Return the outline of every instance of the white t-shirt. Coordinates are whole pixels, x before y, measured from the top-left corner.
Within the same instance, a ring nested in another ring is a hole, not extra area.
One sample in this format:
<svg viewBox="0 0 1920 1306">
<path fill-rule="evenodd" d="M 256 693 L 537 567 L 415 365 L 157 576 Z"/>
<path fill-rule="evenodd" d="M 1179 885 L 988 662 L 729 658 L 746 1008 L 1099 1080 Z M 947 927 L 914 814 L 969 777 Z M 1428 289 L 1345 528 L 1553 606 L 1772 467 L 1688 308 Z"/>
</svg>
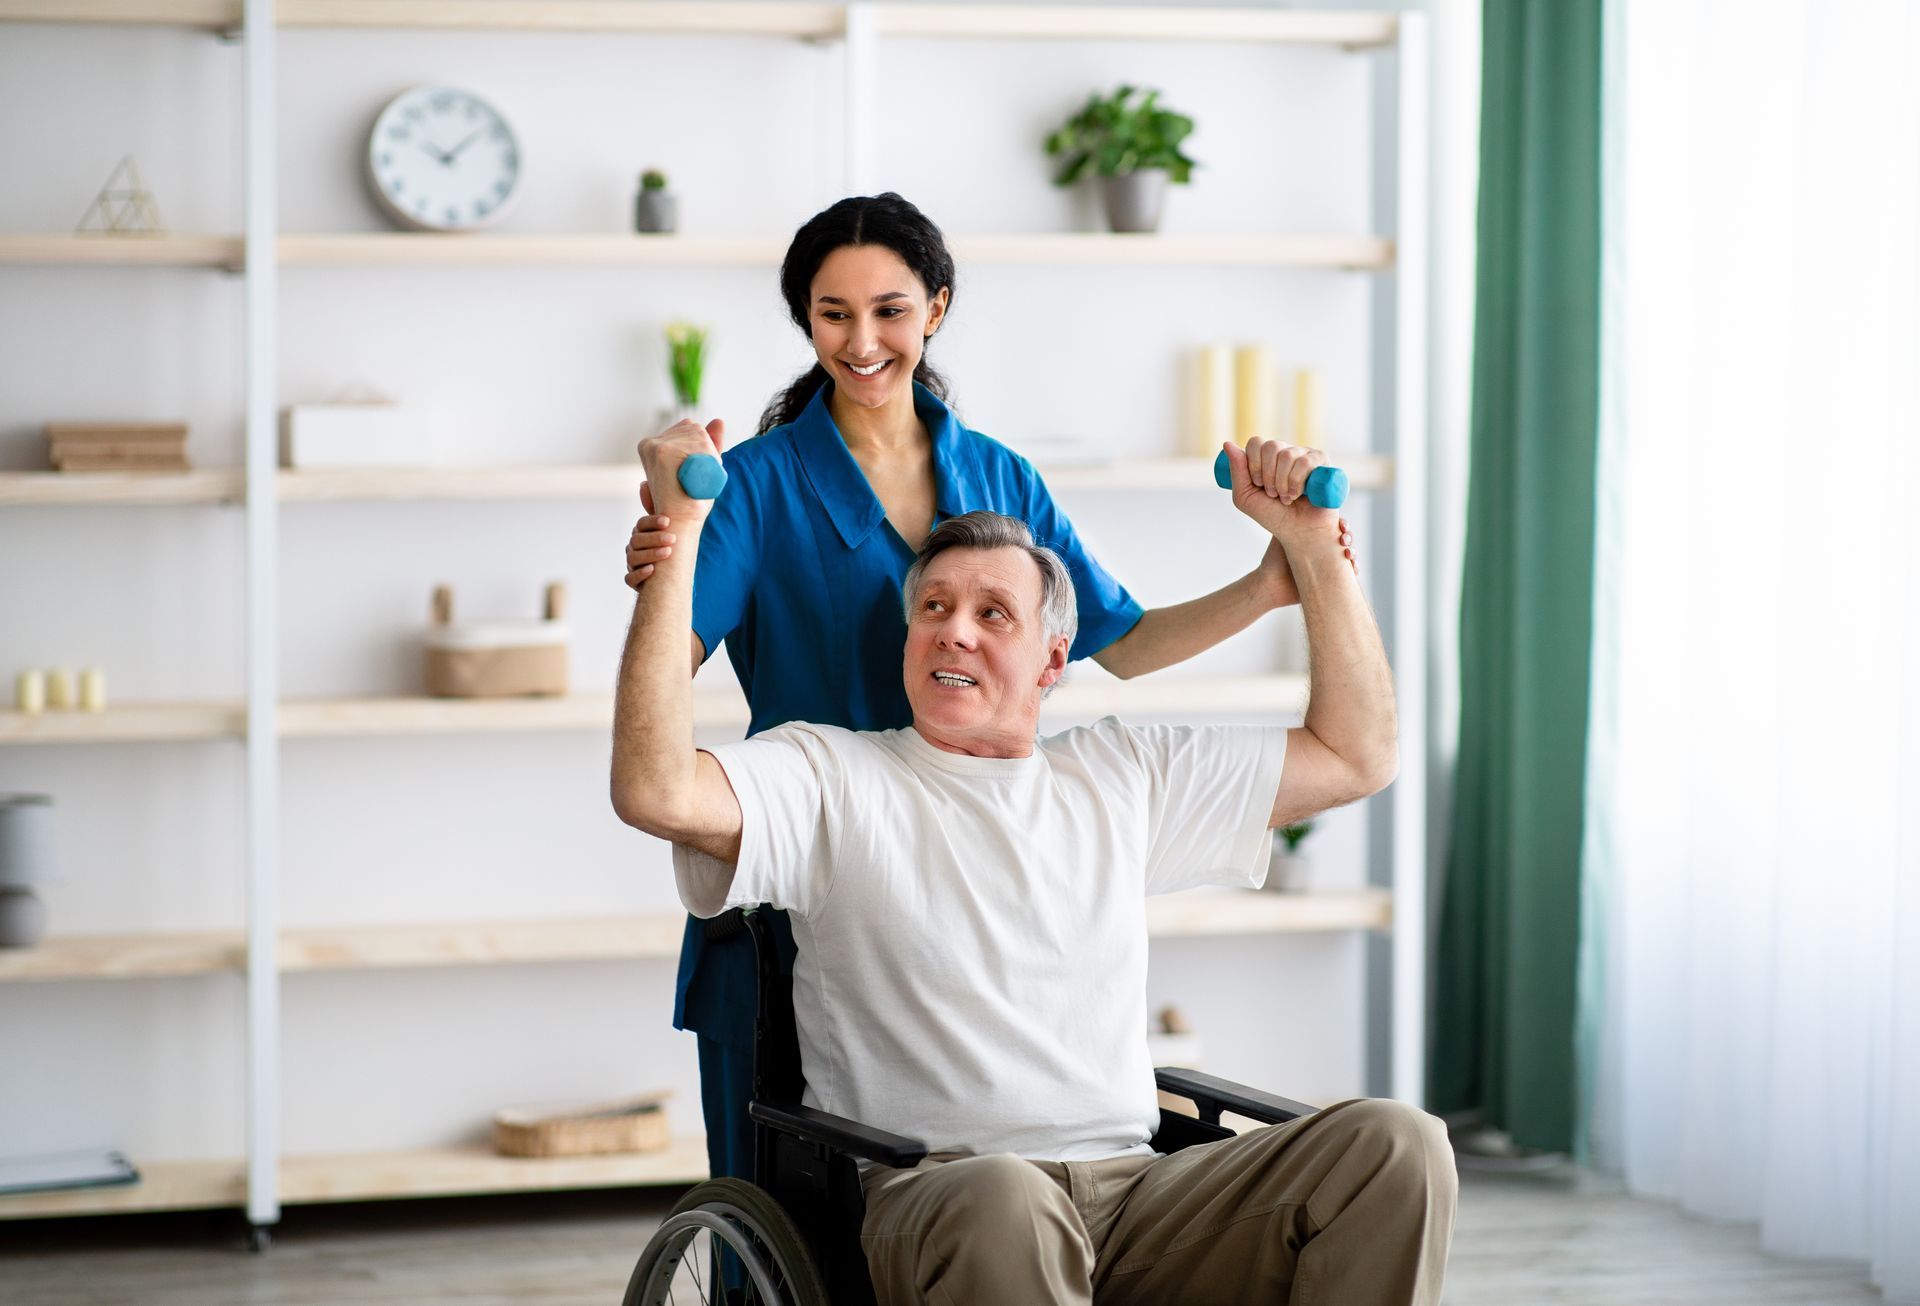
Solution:
<svg viewBox="0 0 1920 1306">
<path fill-rule="evenodd" d="M 763 901 L 790 911 L 798 950 L 793 990 L 808 1105 L 924 1141 L 932 1151 L 1005 1152 L 1036 1159 L 1086 1160 L 1145 1153 L 1159 1118 L 1147 1041 L 1145 896 L 1203 885 L 1258 886 L 1265 868 L 1270 814 L 1285 758 L 1286 730 L 1269 726 L 1131 727 L 1112 718 L 1043 739 L 1025 759 L 976 758 L 940 751 L 911 729 L 872 733 L 795 723 L 709 750 L 726 772 L 743 812 L 738 868 L 680 846 L 674 861 L 681 899 L 696 916 Z"/>
</svg>

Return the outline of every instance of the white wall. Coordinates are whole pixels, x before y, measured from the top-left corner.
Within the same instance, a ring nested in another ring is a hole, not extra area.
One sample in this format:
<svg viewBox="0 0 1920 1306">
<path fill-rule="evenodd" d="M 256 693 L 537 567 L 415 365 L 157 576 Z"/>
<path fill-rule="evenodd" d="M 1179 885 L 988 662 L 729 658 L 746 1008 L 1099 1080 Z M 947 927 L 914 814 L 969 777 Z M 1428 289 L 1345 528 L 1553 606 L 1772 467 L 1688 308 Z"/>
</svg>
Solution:
<svg viewBox="0 0 1920 1306">
<path fill-rule="evenodd" d="M 784 235 L 840 193 L 840 50 L 792 41 L 599 35 L 292 31 L 280 37 L 281 227 L 296 232 L 383 230 L 358 176 L 364 132 L 387 97 L 425 80 L 464 85 L 494 101 L 522 134 L 528 182 L 505 231 L 618 231 L 641 167 L 664 166 L 681 196 L 683 230 Z M 281 274 L 282 401 L 318 401 L 357 381 L 445 411 L 460 463 L 608 460 L 628 453 L 667 396 L 660 325 L 685 316 L 715 328 L 707 407 L 743 434 L 810 354 L 785 318 L 772 270 L 287 268 Z M 1374 57 L 1250 47 L 894 41 L 880 47 L 878 174 L 955 234 L 1096 228 L 1090 196 L 1053 189 L 1038 142 L 1095 87 L 1135 79 L 1199 119 L 1197 184 L 1172 195 L 1166 231 L 1370 230 Z M 604 801 L 607 742 L 592 733 L 483 738 L 299 741 L 284 744 L 283 904 L 288 924 L 541 917 L 672 908 L 665 849 L 617 824 Z M 289 977 L 285 984 L 286 1149 L 371 1149 L 474 1137 L 491 1108 L 512 1101 L 676 1087 L 682 1128 L 699 1120 L 692 1038 L 670 1030 L 671 962 Z M 1010 443 L 1071 432 L 1141 455 L 1180 449 L 1179 352 L 1206 341 L 1266 343 L 1281 361 L 1321 367 L 1336 446 L 1362 447 L 1370 424 L 1369 281 L 1361 275 L 1258 270 L 962 269 L 950 324 L 934 353 L 969 423 Z M 283 688 L 288 697 L 418 692 L 417 640 L 432 585 L 451 581 L 466 614 L 531 616 L 544 581 L 570 584 L 576 686 L 609 688 L 628 605 L 618 558 L 634 509 L 619 505 L 348 504 L 282 509 Z M 0 26 L 0 231 L 70 230 L 122 154 L 134 153 L 173 230 L 238 230 L 240 49 L 192 32 Z M 240 697 L 242 527 L 234 509 L 9 507 L 0 516 L 0 677 L 26 666 L 100 665 L 121 699 Z M 207 978 L 0 987 L 0 1153 L 112 1140 L 145 1158 L 240 1152 L 240 982 Z M 197 465 L 240 457 L 242 285 L 220 273 L 158 269 L 0 268 L 0 467 L 37 466 L 45 420 L 185 417 Z M 60 933 L 236 926 L 242 921 L 241 752 L 235 744 L 0 748 L 0 787 L 57 794 L 70 875 L 47 895 Z M 1166 941 L 1155 945 L 1151 1001 L 1180 1003 L 1200 1030 L 1211 1068 L 1310 1099 L 1362 1090 L 1361 941 L 1337 938 Z M 1150 605 L 1192 597 L 1253 565 L 1260 541 L 1202 485 L 1165 494 L 1073 492 L 1060 497 L 1101 558 Z M 1276 618 L 1172 675 L 1273 668 L 1286 639 Z M 1364 823 L 1349 811 L 1315 838 L 1330 880 L 1364 879 Z M 1353 513 L 1368 558 L 1365 503 Z"/>
</svg>

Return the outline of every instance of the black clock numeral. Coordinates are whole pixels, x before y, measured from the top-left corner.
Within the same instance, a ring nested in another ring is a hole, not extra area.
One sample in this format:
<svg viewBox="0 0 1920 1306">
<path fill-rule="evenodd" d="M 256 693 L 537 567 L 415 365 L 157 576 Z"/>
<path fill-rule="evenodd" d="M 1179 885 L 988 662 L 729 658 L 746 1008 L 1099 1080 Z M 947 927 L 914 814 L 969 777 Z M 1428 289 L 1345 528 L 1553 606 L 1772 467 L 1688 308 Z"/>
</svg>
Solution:
<svg viewBox="0 0 1920 1306">
<path fill-rule="evenodd" d="M 435 112 L 443 112 L 454 104 L 455 97 L 450 93 L 443 92 L 434 95 L 430 100 L 431 106 Z"/>
<path fill-rule="evenodd" d="M 490 135 L 491 139 L 498 141 L 504 141 L 510 138 L 505 126 L 497 123 L 491 130 Z"/>
<path fill-rule="evenodd" d="M 491 211 L 491 207 L 483 200 L 481 201 L 475 201 L 473 207 L 473 215 L 476 219 L 485 217 Z"/>
<path fill-rule="evenodd" d="M 449 223 L 456 223 L 459 219 L 459 214 L 457 209 L 449 206 L 445 211 L 445 220 Z"/>
<path fill-rule="evenodd" d="M 494 189 L 496 194 L 502 196 L 506 195 L 510 188 L 510 183 L 504 180 L 496 182 Z"/>
<path fill-rule="evenodd" d="M 404 191 L 405 187 L 405 183 L 404 178 L 398 177 L 394 177 L 389 181 L 390 188 L 397 194 Z"/>
<path fill-rule="evenodd" d="M 382 153 L 379 157 L 379 161 L 382 166 L 390 166 L 393 161 L 393 156 L 389 153 Z"/>
</svg>

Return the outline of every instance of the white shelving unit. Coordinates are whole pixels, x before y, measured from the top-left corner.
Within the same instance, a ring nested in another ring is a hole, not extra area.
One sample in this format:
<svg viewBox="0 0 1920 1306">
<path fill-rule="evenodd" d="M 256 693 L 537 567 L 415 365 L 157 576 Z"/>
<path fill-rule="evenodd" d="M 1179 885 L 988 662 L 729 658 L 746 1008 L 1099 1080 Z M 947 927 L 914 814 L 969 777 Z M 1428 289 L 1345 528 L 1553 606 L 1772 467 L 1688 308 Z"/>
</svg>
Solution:
<svg viewBox="0 0 1920 1306">
<path fill-rule="evenodd" d="M 283 702 L 279 689 L 278 518 L 283 502 L 631 498 L 639 470 L 631 466 L 421 468 L 372 472 L 288 472 L 277 467 L 277 269 L 305 265 L 778 266 L 786 236 L 637 238 L 624 235 L 283 234 L 276 215 L 277 28 L 495 28 L 757 36 L 845 43 L 846 194 L 870 191 L 876 49 L 888 38 L 1269 42 L 1321 47 L 1331 56 L 1391 50 L 1400 108 L 1395 133 L 1398 223 L 1395 232 L 1188 237 L 1053 233 L 954 238 L 962 264 L 1289 267 L 1393 276 L 1393 432 L 1373 456 L 1342 456 L 1358 488 L 1382 495 L 1396 535 L 1394 599 L 1386 617 L 1402 728 L 1402 770 L 1391 795 L 1391 885 L 1346 892 L 1191 894 L 1151 902 L 1154 937 L 1364 930 L 1392 933 L 1391 1093 L 1416 1102 L 1422 1094 L 1424 887 L 1424 485 L 1426 54 L 1424 18 L 1394 13 L 1028 5 L 670 3 L 606 0 L 0 0 L 0 21 L 155 24 L 202 29 L 244 43 L 245 231 L 127 239 L 51 234 L 0 235 L 0 264 L 206 267 L 246 278 L 246 465 L 176 475 L 0 473 L 0 505 L 232 504 L 246 511 L 246 699 L 240 703 L 120 704 L 101 714 L 0 712 L 0 747 L 194 740 L 242 741 L 247 756 L 247 912 L 244 930 L 53 939 L 26 953 L 0 953 L 0 984 L 243 974 L 247 993 L 247 1156 L 146 1165 L 139 1186 L 0 1198 L 0 1218 L 243 1205 L 256 1227 L 275 1223 L 283 1203 L 694 1181 L 706 1172 L 697 1136 L 649 1156 L 527 1162 L 459 1148 L 320 1157 L 283 1157 L 280 1142 L 280 978 L 287 973 L 669 957 L 678 953 L 680 915 L 282 929 L 278 917 L 278 749 L 281 739 L 607 728 L 612 708 L 607 694 L 498 704 L 406 698 Z M 1300 712 L 1307 689 L 1301 677 L 1271 676 L 1065 685 L 1047 706 L 1055 718 L 1103 712 Z M 1211 484 L 1205 459 L 1150 459 L 1048 469 L 1053 488 L 1152 490 Z M 738 728 L 746 722 L 745 702 L 731 689 L 698 693 L 697 724 Z"/>
</svg>

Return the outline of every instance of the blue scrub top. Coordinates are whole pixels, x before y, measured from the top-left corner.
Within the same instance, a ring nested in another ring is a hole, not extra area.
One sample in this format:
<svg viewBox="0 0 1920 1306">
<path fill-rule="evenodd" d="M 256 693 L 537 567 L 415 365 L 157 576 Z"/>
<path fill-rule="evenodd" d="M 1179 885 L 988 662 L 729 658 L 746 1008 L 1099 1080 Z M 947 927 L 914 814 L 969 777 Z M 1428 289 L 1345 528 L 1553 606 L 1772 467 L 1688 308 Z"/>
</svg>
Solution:
<svg viewBox="0 0 1920 1306">
<path fill-rule="evenodd" d="M 829 413 L 830 385 L 822 385 L 798 419 L 725 451 L 728 484 L 714 505 L 701 540 L 693 597 L 693 627 L 709 656 L 723 640 L 751 709 L 749 736 L 791 720 L 864 730 L 902 729 L 912 722 L 902 671 L 906 634 L 901 585 L 916 553 L 894 529 Z M 974 510 L 992 510 L 1026 521 L 1037 540 L 1061 555 L 1074 581 L 1080 625 L 1069 657 L 1079 660 L 1103 649 L 1131 629 L 1144 610 L 1086 551 L 1030 462 L 1005 446 L 962 425 L 937 395 L 915 381 L 914 409 L 932 435 L 937 522 Z M 674 1024 L 735 1045 L 749 1038 L 755 1002 L 750 968 L 743 976 L 701 975 L 704 934 L 691 920 L 682 948 Z"/>
</svg>

